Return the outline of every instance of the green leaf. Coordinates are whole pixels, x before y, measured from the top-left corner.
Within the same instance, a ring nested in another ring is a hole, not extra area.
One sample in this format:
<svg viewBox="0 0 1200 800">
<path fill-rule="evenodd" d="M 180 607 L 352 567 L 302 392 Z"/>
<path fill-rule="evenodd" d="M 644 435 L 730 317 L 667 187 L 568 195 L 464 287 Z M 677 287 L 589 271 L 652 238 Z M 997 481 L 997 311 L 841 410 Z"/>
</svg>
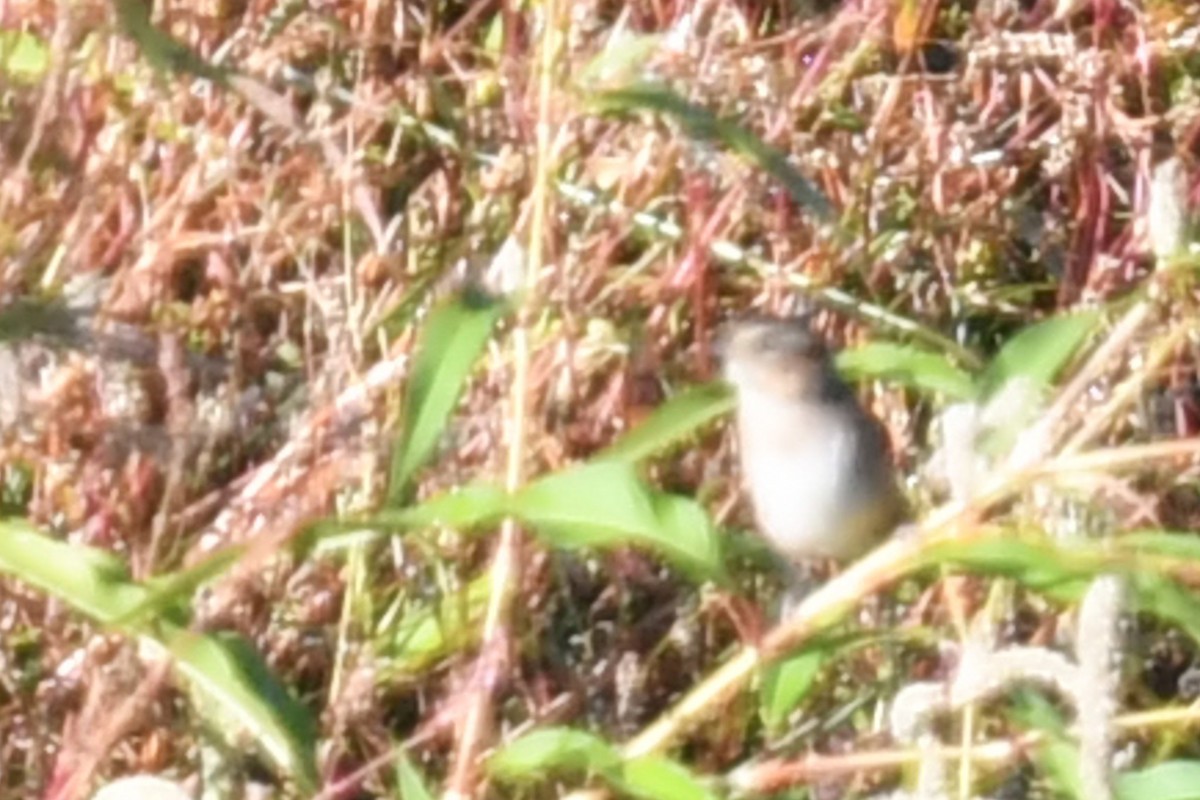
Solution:
<svg viewBox="0 0 1200 800">
<path fill-rule="evenodd" d="M 166 71 L 189 74 L 221 82 L 225 76 L 223 71 L 205 61 L 180 40 L 152 25 L 150 13 L 151 4 L 140 0 L 110 0 L 116 14 L 119 29 L 136 44 L 141 54 L 153 67 Z"/>
<path fill-rule="evenodd" d="M 417 505 L 382 510 L 374 514 L 341 520 L 327 519 L 310 525 L 296 541 L 301 549 L 314 545 L 321 552 L 330 552 L 375 541 L 383 537 L 386 531 L 404 531 L 442 527 L 465 533 L 494 522 L 508 512 L 509 496 L 503 489 L 489 484 L 475 483 L 433 497 Z"/>
<path fill-rule="evenodd" d="M 125 565 L 113 555 L 102 550 L 55 540 L 41 533 L 25 520 L 0 521 L 0 570 L 49 593 L 96 620 L 164 649 L 173 658 L 173 666 L 195 686 L 202 696 L 194 706 L 200 713 L 215 713 L 237 721 L 278 767 L 304 787 L 313 788 L 316 778 L 314 755 L 315 729 L 306 711 L 289 696 L 253 650 L 240 640 L 189 631 L 164 615 L 140 624 L 122 624 L 123 620 L 138 619 L 137 609 L 146 609 L 155 596 L 145 587 L 130 580 Z"/>
<path fill-rule="evenodd" d="M 388 673 L 417 674 L 449 655 L 470 646 L 478 640 L 487 604 L 491 582 L 488 574 L 470 581 L 464 595 L 452 594 L 441 598 L 435 603 L 421 605 L 408 609 L 392 630 L 384 630 L 379 634 L 387 640 L 379 649 L 382 656 L 386 658 Z"/>
<path fill-rule="evenodd" d="M 786 722 L 788 716 L 807 695 L 814 684 L 829 656 L 828 650 L 821 647 L 806 648 L 799 653 L 767 667 L 762 684 L 760 708 L 764 723 L 769 729 L 776 730 Z"/>
<path fill-rule="evenodd" d="M 1145 769 L 1117 775 L 1116 793 L 1119 800 L 1200 800 L 1200 761 L 1188 760 L 1175 760 L 1161 763 Z"/>
<path fill-rule="evenodd" d="M 623 793 L 648 800 L 715 800 L 716 795 L 707 790 L 686 768 L 671 760 L 656 756 L 648 756 L 623 762 L 619 752 L 602 739 L 591 734 L 566 728 L 538 729 L 505 746 L 489 760 L 489 770 L 493 776 L 506 781 L 532 781 L 545 779 L 550 772 L 585 773 L 598 775 Z"/>
<path fill-rule="evenodd" d="M 1050 541 L 998 536 L 969 542 L 950 542 L 933 546 L 922 556 L 925 562 L 931 564 L 956 564 L 977 573 L 1005 576 L 1060 601 L 1077 601 L 1098 574 L 1116 572 L 1127 575 L 1139 610 L 1174 624 L 1200 644 L 1200 599 L 1161 570 L 1161 565 L 1152 563 L 1139 564 L 1132 555 L 1111 551 L 1105 547 L 1082 543 L 1069 548 L 1053 545 Z M 1156 543 L 1164 546 L 1170 537 L 1154 536 Z M 1181 543 L 1173 543 L 1183 555 L 1190 551 Z M 1123 548 L 1126 543 L 1123 537 L 1116 540 Z"/>
<path fill-rule="evenodd" d="M 412 476 L 432 455 L 455 408 L 466 381 L 490 337 L 494 326 L 504 310 L 503 304 L 468 293 L 435 310 L 424 327 L 406 389 L 402 419 L 401 440 L 393 456 L 388 493 L 389 504 L 397 504 L 402 500 Z"/>
<path fill-rule="evenodd" d="M 609 772 L 619 768 L 621 761 L 619 753 L 602 739 L 591 734 L 567 728 L 546 728 L 533 731 L 502 747 L 488 762 L 489 772 L 503 780 L 527 780 L 542 779 L 549 771 L 594 772 Z"/>
<path fill-rule="evenodd" d="M 705 787 L 691 772 L 678 762 L 660 756 L 647 756 L 629 761 L 621 772 L 618 786 L 630 795 L 648 800 L 716 800 L 717 795 Z"/>
<path fill-rule="evenodd" d="M 245 546 L 235 545 L 218 550 L 190 568 L 173 573 L 154 577 L 147 584 L 148 591 L 144 599 L 115 622 L 122 626 L 133 625 L 153 617 L 160 616 L 170 609 L 185 605 L 190 600 L 196 589 L 232 567 L 241 557 L 245 551 Z"/>
<path fill-rule="evenodd" d="M 988 397 L 1014 378 L 1024 378 L 1039 386 L 1050 386 L 1081 344 L 1096 328 L 1101 318 L 1100 311 L 1087 311 L 1051 318 L 1023 329 L 1005 344 L 986 369 L 978 382 L 983 394 Z"/>
<path fill-rule="evenodd" d="M 824 194 L 789 163 L 784 153 L 768 145 L 756 136 L 735 123 L 718 117 L 708 110 L 690 102 L 664 85 L 655 83 L 640 83 L 625 88 L 598 93 L 591 98 L 594 109 L 599 113 L 649 111 L 670 117 L 682 126 L 688 136 L 699 140 L 720 142 L 784 184 L 795 202 L 806 208 L 824 222 L 833 218 L 833 208 Z"/>
<path fill-rule="evenodd" d="M 368 333 L 369 336 L 381 330 L 389 341 L 410 324 L 437 285 L 441 275 L 440 271 L 430 270 L 411 279 L 406 292 L 386 313 Z"/>
<path fill-rule="evenodd" d="M 1048 739 L 1040 743 L 1036 749 L 1036 760 L 1048 778 L 1049 782 L 1057 791 L 1056 797 L 1072 798 L 1074 800 L 1092 800 L 1086 797 L 1080 781 L 1079 770 L 1080 753 L 1077 746 L 1065 739 Z"/>
<path fill-rule="evenodd" d="M 52 341 L 69 341 L 80 334 L 79 315 L 70 309 L 66 303 L 56 299 L 48 300 L 37 298 L 19 298 L 0 307 L 0 343 L 12 341 L 20 342 L 36 337 L 44 337 Z"/>
<path fill-rule="evenodd" d="M 1058 792 L 1057 796 L 1085 800 L 1079 780 L 1079 748 L 1066 737 L 1067 727 L 1062 715 L 1045 697 L 1030 688 L 1020 687 L 1012 691 L 1013 717 L 1027 726 L 1041 731 L 1045 737 L 1035 748 L 1035 758 L 1053 788 Z"/>
<path fill-rule="evenodd" d="M 406 752 L 402 749 L 398 755 L 396 766 L 396 782 L 401 800 L 434 800 L 434 795 Z"/>
<path fill-rule="evenodd" d="M 942 394 L 954 400 L 971 399 L 975 393 L 972 377 L 952 364 L 944 355 L 904 345 L 876 342 L 851 350 L 843 351 L 837 355 L 837 367 L 849 380 L 877 379 L 886 380 L 920 391 Z"/>
<path fill-rule="evenodd" d="M 1140 571 L 1133 574 L 1132 585 L 1139 610 L 1175 624 L 1200 644 L 1200 601 L 1193 592 L 1181 586 L 1169 577 L 1149 571 Z"/>
<path fill-rule="evenodd" d="M 964 567 L 972 572 L 1009 577 L 1032 589 L 1043 592 L 1061 600 L 1079 599 L 1096 574 L 1114 568 L 1106 559 L 1098 558 L 1096 552 L 1083 546 L 1069 550 L 1057 547 L 1045 540 L 1019 539 L 1006 534 L 967 542 L 949 542 L 928 548 L 922 559 L 930 564 L 952 564 Z"/>
<path fill-rule="evenodd" d="M 359 522 L 360 525 L 380 526 L 401 529 L 421 529 L 440 527 L 463 531 L 493 522 L 506 513 L 509 506 L 509 496 L 500 487 L 484 483 L 473 483 L 433 497 L 419 504 L 397 509 L 386 509 Z"/>
<path fill-rule="evenodd" d="M 1147 531 L 1130 532 L 1114 539 L 1114 544 L 1123 550 L 1127 550 L 1134 554 L 1143 554 L 1188 560 L 1200 561 L 1200 537 L 1190 532 Z"/>
<path fill-rule="evenodd" d="M 577 73 L 574 80 L 581 87 L 598 87 L 628 82 L 644 69 L 649 60 L 661 50 L 663 36 L 659 34 L 639 34 L 624 30 L 611 37 L 603 50 Z"/>
<path fill-rule="evenodd" d="M 50 51 L 45 41 L 28 31 L 12 30 L 0 30 L 0 76 L 6 76 L 15 83 L 30 85 L 40 82 L 46 74 L 50 65 Z"/>
<path fill-rule="evenodd" d="M 147 599 L 149 592 L 131 580 L 126 565 L 117 557 L 106 551 L 56 540 L 41 534 L 33 525 L 22 519 L 0 520 L 0 570 L 65 602 L 92 618 L 104 623 L 113 623 Z"/>
<path fill-rule="evenodd" d="M 317 783 L 315 756 L 316 728 L 307 710 L 292 698 L 285 688 L 266 667 L 261 658 L 245 640 L 232 634 L 201 634 L 172 626 L 163 626 L 162 644 L 174 658 L 176 667 L 199 695 L 196 710 L 212 718 L 220 731 L 229 729 L 223 723 L 233 719 L 239 729 L 247 731 L 271 761 L 294 779 L 303 791 L 312 791 Z"/>
<path fill-rule="evenodd" d="M 728 386 L 722 382 L 712 382 L 685 390 L 659 407 L 645 420 L 596 456 L 595 458 L 635 462 L 661 451 L 694 433 L 702 426 L 728 412 L 734 407 L 734 397 Z"/>
<path fill-rule="evenodd" d="M 614 547 L 628 545 L 652 548 L 693 577 L 705 579 L 722 579 L 724 574 L 719 537 L 715 527 L 703 508 L 690 499 L 653 490 L 639 479 L 633 465 L 623 462 L 599 461 L 568 469 L 539 479 L 520 490 L 512 499 L 512 512 L 534 527 L 551 545 L 571 547 Z"/>
</svg>

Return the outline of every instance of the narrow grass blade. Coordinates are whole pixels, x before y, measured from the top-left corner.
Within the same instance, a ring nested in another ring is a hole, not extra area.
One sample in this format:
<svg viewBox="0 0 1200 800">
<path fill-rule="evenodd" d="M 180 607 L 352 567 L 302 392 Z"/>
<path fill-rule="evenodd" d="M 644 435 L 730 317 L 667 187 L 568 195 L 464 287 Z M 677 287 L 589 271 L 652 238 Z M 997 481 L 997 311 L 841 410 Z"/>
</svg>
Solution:
<svg viewBox="0 0 1200 800">
<path fill-rule="evenodd" d="M 918 391 L 940 394 L 954 400 L 967 400 L 975 396 L 975 389 L 972 377 L 964 371 L 954 366 L 946 356 L 909 346 L 878 342 L 838 353 L 837 367 L 849 380 L 878 379 L 893 382 Z"/>
<path fill-rule="evenodd" d="M 509 506 L 509 496 L 500 487 L 476 482 L 443 494 L 437 495 L 422 503 L 402 508 L 385 509 L 358 524 L 375 525 L 397 529 L 412 529 L 436 527 L 443 527 L 461 531 L 485 525 L 503 516 Z"/>
<path fill-rule="evenodd" d="M 402 418 L 401 440 L 393 456 L 389 485 L 388 498 L 390 505 L 401 502 L 413 475 L 433 454 L 470 373 L 488 341 L 493 328 L 505 308 L 501 303 L 475 295 L 464 295 L 435 310 L 426 324 L 419 342 L 406 392 Z"/>
<path fill-rule="evenodd" d="M 134 607 L 114 622 L 121 626 L 130 626 L 156 617 L 160 617 L 170 609 L 182 607 L 188 603 L 197 588 L 213 579 L 233 566 L 245 551 L 244 546 L 231 546 L 217 551 L 191 568 L 153 578 L 146 586 L 146 597 Z"/>
<path fill-rule="evenodd" d="M 717 141 L 746 158 L 784 184 L 794 201 L 807 209 L 822 221 L 831 221 L 834 215 L 832 206 L 822 192 L 789 163 L 784 153 L 772 147 L 738 124 L 718 117 L 710 111 L 689 101 L 662 84 L 642 83 L 619 89 L 598 93 L 591 98 L 595 109 L 601 113 L 649 111 L 670 117 L 682 126 L 687 135 L 698 140 Z"/>
<path fill-rule="evenodd" d="M 482 483 L 468 485 L 433 497 L 421 503 L 405 507 L 384 509 L 374 514 L 342 520 L 324 520 L 309 527 L 299 539 L 298 543 L 302 549 L 313 546 L 324 552 L 362 544 L 381 538 L 385 533 L 440 527 L 466 532 L 488 525 L 503 516 L 509 508 L 509 495 L 499 487 Z"/>
<path fill-rule="evenodd" d="M 596 456 L 600 459 L 634 462 L 659 453 L 696 432 L 706 424 L 728 412 L 734 407 L 734 398 L 729 388 L 723 382 L 713 382 L 681 392 L 658 408 L 645 420 Z"/>
<path fill-rule="evenodd" d="M 185 73 L 219 81 L 223 76 L 222 71 L 206 62 L 182 42 L 171 35 L 153 26 L 150 15 L 151 5 L 140 0 L 111 0 L 119 29 L 136 44 L 140 52 L 153 67 L 166 71 Z"/>
<path fill-rule="evenodd" d="M 1200 539 L 1192 533 L 1149 530 L 1143 530 L 1121 535 L 1114 540 L 1115 546 L 1135 556 L 1139 554 L 1147 554 L 1161 557 L 1200 561 Z"/>
<path fill-rule="evenodd" d="M 613 547 L 627 545 L 647 547 L 659 553 L 695 579 L 721 579 L 724 575 L 718 532 L 705 511 L 693 500 L 653 490 L 639 479 L 633 465 L 624 462 L 598 461 L 544 477 L 518 491 L 512 499 L 512 512 L 537 530 L 544 539 L 556 546 Z"/>
<path fill-rule="evenodd" d="M 1113 568 L 1108 560 L 1099 554 L 1087 548 L 1069 551 L 1056 547 L 1047 541 L 1014 538 L 1009 536 L 998 536 L 967 542 L 950 542 L 929 548 L 924 557 L 929 564 L 951 564 L 961 566 L 974 573 L 1010 577 L 1028 587 L 1063 601 L 1078 601 L 1095 575 Z"/>
</svg>

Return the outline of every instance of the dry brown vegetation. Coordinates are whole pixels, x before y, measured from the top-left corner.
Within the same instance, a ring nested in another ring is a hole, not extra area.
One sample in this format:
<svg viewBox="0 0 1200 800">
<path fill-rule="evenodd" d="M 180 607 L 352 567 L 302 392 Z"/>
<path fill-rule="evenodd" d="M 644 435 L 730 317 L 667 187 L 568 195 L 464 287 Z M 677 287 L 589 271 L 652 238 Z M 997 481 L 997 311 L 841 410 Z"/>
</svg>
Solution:
<svg viewBox="0 0 1200 800">
<path fill-rule="evenodd" d="M 1132 578 L 1142 613 L 1129 624 L 1114 729 L 1129 768 L 1200 758 L 1194 739 L 1198 613 L 1192 551 L 1105 550 L 1112 533 L 1196 529 L 1196 268 L 1171 221 L 1192 197 L 1200 89 L 1200 9 L 1185 0 L 910 0 L 602 3 L 157 2 L 148 21 L 138 0 L 0 3 L 0 505 L 56 539 L 116 553 L 137 582 L 232 556 L 179 592 L 192 631 L 237 631 L 314 720 L 320 797 L 403 797 L 401 759 L 445 796 L 551 797 L 586 784 L 647 797 L 596 766 L 517 780 L 484 767 L 484 755 L 538 727 L 572 726 L 637 756 L 664 748 L 714 793 L 725 797 L 735 783 L 814 797 L 863 796 L 897 786 L 918 753 L 890 736 L 880 711 L 906 686 L 945 678 L 981 628 L 1013 648 L 1061 645 L 1082 579 L 1128 559 L 1171 583 Z M 1101 312 L 1063 357 L 1056 389 L 1037 409 L 1036 442 L 965 507 L 943 502 L 927 471 L 946 394 L 930 390 L 934 366 L 860 365 L 864 396 L 887 425 L 927 538 L 884 553 L 817 596 L 792 630 L 767 632 L 778 583 L 751 534 L 723 426 L 709 425 L 645 462 L 650 485 L 697 500 L 725 530 L 731 580 L 716 590 L 645 547 L 565 548 L 506 521 L 469 533 L 439 524 L 367 541 L 318 526 L 483 480 L 511 488 L 592 457 L 685 388 L 713 378 L 712 333 L 725 318 L 805 309 L 838 345 L 893 343 L 974 381 L 1019 330 L 1082 308 Z M 196 781 L 203 764 L 220 796 L 312 796 L 288 771 L 202 702 L 118 620 L 83 612 L 0 556 L 0 797 L 82 797 L 111 776 L 148 771 Z M 409 492 L 387 481 L 413 354 L 433 310 L 471 286 L 510 298 L 439 446 Z M 1072 796 L 1044 750 L 1053 709 L 1016 713 L 993 705 L 952 709 L 953 770 L 998 797 Z M 804 639 L 819 656 L 789 724 L 772 722 L 740 678 L 698 705 L 703 712 L 658 738 L 665 711 L 739 657 L 748 681 L 760 658 Z M 929 555 L 933 538 L 1078 537 L 1101 543 L 1071 565 L 1072 592 L 1031 579 L 1018 555 Z M 833 207 L 825 223 L 762 146 L 784 154 Z M 812 648 L 839 600 L 871 597 L 862 612 Z M 952 562 L 1007 576 L 961 578 Z"/>
</svg>

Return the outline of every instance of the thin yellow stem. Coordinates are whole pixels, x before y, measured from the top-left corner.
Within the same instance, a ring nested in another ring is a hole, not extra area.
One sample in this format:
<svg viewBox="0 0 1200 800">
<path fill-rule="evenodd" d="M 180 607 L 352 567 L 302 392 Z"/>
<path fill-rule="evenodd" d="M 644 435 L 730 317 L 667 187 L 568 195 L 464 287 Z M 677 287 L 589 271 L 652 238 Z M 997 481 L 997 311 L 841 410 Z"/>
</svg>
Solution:
<svg viewBox="0 0 1200 800">
<path fill-rule="evenodd" d="M 507 413 L 505 487 L 515 492 L 525 481 L 530 363 L 529 328 L 530 313 L 545 258 L 544 249 L 552 185 L 552 93 L 558 49 L 560 12 L 556 0 L 548 0 L 543 7 L 545 17 L 539 73 L 536 166 L 531 204 L 528 256 L 517 300 L 516 320 L 512 336 L 512 375 Z M 491 589 L 483 625 L 482 640 L 453 767 L 444 796 L 447 800 L 457 800 L 481 793 L 478 777 L 479 758 L 491 736 L 494 695 L 511 671 L 510 626 L 514 602 L 521 580 L 521 556 L 523 537 L 515 519 L 507 518 L 502 522 L 490 570 Z"/>
</svg>

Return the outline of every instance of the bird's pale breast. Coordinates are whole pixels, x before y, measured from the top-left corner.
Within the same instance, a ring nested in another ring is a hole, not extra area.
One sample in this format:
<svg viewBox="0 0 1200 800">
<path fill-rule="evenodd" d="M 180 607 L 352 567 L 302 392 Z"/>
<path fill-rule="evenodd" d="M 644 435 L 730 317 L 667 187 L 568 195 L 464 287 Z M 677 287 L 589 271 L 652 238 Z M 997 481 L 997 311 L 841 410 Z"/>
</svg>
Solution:
<svg viewBox="0 0 1200 800">
<path fill-rule="evenodd" d="M 880 529 L 888 524 L 894 492 L 883 464 L 882 441 L 870 442 L 854 409 L 829 404 L 783 401 L 772 396 L 744 394 L 739 407 L 739 435 L 745 480 L 761 531 L 782 554 L 793 560 L 825 557 L 843 560 L 858 557 L 888 532 Z"/>
</svg>

